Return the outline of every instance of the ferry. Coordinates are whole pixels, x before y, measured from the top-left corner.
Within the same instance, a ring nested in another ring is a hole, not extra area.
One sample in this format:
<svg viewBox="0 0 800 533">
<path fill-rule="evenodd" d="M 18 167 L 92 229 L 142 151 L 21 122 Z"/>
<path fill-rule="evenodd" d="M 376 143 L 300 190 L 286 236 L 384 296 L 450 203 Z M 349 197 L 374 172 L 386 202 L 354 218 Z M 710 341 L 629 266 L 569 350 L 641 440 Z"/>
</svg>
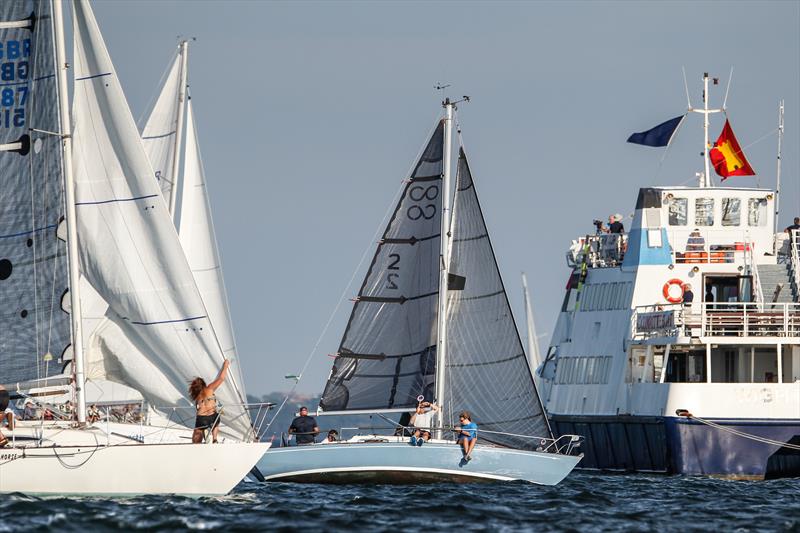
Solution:
<svg viewBox="0 0 800 533">
<path fill-rule="evenodd" d="M 574 239 L 566 257 L 571 273 L 551 342 L 537 375 L 554 434 L 582 434 L 584 457 L 578 468 L 608 471 L 700 475 L 740 479 L 765 479 L 800 476 L 800 256 L 800 234 L 778 226 L 779 190 L 713 185 L 707 156 L 704 172 L 697 173 L 699 185 L 646 187 L 639 190 L 631 226 L 625 234 L 599 233 Z M 708 115 L 725 109 L 709 109 L 707 100 L 702 109 L 688 109 L 703 114 L 708 148 Z M 708 93 L 708 75 L 704 75 L 705 97 Z"/>
</svg>

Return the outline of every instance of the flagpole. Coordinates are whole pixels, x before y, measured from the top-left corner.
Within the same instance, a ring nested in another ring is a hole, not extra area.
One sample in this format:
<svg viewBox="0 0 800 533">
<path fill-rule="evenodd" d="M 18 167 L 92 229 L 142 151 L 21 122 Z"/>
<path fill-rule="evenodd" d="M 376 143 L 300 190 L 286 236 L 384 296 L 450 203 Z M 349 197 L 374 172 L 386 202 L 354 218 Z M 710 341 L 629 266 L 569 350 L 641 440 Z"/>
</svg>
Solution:
<svg viewBox="0 0 800 533">
<path fill-rule="evenodd" d="M 704 105 L 704 171 L 704 187 L 710 187 L 710 168 L 709 145 L 709 139 L 708 135 L 709 121 L 708 96 L 708 73 L 704 73 L 703 79 L 704 81 L 704 91 L 703 95 Z"/>
<path fill-rule="evenodd" d="M 778 232 L 780 204 L 781 163 L 782 159 L 781 155 L 782 149 L 782 139 L 784 128 L 784 101 L 782 98 L 779 103 L 778 132 L 778 144 L 777 157 L 776 178 L 775 201 L 775 214 L 774 218 L 775 234 L 779 233 Z M 777 245 L 777 238 L 776 240 L 776 247 Z"/>
</svg>

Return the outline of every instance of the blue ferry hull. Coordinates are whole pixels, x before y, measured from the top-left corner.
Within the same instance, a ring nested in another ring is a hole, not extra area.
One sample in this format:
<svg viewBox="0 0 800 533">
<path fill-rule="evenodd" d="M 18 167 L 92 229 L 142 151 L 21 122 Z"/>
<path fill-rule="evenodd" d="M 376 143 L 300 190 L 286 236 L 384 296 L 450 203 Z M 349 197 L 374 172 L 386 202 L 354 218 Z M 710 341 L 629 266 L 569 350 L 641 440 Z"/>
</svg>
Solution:
<svg viewBox="0 0 800 533">
<path fill-rule="evenodd" d="M 550 422 L 556 434 L 577 434 L 586 437 L 582 447 L 584 457 L 578 468 L 609 471 L 713 476 L 740 479 L 768 479 L 784 477 L 800 477 L 800 451 L 755 441 L 687 419 L 672 417 L 622 416 L 577 416 L 553 415 Z M 771 420 L 715 419 L 714 422 L 748 434 L 793 444 L 800 444 L 800 420 Z"/>
</svg>

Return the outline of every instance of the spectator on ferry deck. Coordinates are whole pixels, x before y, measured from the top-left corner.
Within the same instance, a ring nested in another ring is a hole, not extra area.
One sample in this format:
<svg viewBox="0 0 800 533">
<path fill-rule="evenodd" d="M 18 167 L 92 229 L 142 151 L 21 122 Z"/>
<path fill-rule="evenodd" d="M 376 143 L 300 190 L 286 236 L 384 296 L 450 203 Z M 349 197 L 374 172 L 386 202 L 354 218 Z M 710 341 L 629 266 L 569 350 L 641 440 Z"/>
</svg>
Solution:
<svg viewBox="0 0 800 533">
<path fill-rule="evenodd" d="M 800 230 L 800 217 L 795 217 L 793 221 L 793 224 L 789 226 L 785 229 L 785 232 L 790 234 L 791 235 L 793 230 Z"/>
<path fill-rule="evenodd" d="M 690 284 L 687 283 L 683 285 L 683 304 L 690 306 L 694 299 L 694 295 Z"/>
<path fill-rule="evenodd" d="M 709 303 L 713 303 L 715 300 L 714 294 L 713 294 L 711 286 L 707 286 L 704 301 Z"/>
<path fill-rule="evenodd" d="M 316 435 L 319 434 L 320 430 L 314 418 L 308 415 L 308 408 L 304 406 L 300 408 L 299 415 L 292 422 L 289 428 L 288 432 L 295 435 L 295 441 L 297 445 L 301 445 L 314 444 Z"/>
<path fill-rule="evenodd" d="M 609 216 L 609 225 L 608 232 L 614 234 L 624 234 L 624 226 L 622 222 L 621 222 L 623 218 L 621 214 L 617 214 Z"/>
</svg>

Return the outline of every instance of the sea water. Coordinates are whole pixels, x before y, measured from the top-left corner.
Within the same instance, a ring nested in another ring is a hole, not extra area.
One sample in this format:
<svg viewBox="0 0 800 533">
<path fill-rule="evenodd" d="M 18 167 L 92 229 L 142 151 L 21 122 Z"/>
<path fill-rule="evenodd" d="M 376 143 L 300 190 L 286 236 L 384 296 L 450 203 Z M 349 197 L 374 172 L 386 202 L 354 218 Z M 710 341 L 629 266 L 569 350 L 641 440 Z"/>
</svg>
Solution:
<svg viewBox="0 0 800 533">
<path fill-rule="evenodd" d="M 556 487 L 542 487 L 521 482 L 484 484 L 443 484 L 410 486 L 366 485 L 312 485 L 281 483 L 262 484 L 242 482 L 228 497 L 194 498 L 153 496 L 115 499 L 85 498 L 34 498 L 22 495 L 0 496 L 0 531 L 38 531 L 185 530 L 189 529 L 275 531 L 407 531 L 417 533 L 466 530 L 525 531 L 800 531 L 800 480 L 787 479 L 761 482 L 732 481 L 704 478 L 574 473 Z"/>
</svg>

